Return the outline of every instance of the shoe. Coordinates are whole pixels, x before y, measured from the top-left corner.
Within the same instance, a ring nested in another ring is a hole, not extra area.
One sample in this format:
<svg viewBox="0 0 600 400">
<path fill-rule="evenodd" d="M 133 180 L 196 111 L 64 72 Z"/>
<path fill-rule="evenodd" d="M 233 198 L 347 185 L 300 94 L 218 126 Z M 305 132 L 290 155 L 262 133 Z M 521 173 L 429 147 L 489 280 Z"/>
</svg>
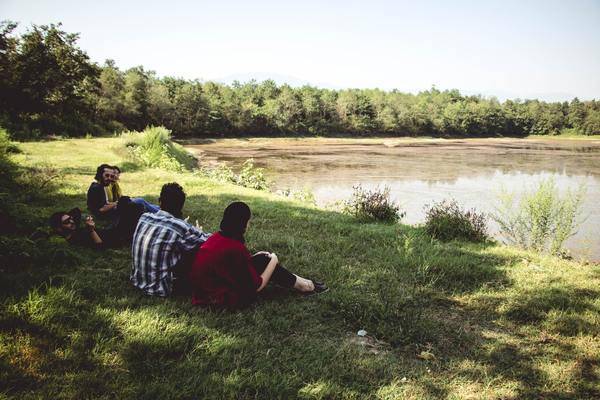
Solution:
<svg viewBox="0 0 600 400">
<path fill-rule="evenodd" d="M 319 282 L 314 280 L 310 280 L 312 281 L 314 286 L 314 290 L 309 292 L 303 292 L 304 297 L 305 296 L 311 296 L 323 293 L 329 291 L 329 288 L 323 282 Z"/>
</svg>

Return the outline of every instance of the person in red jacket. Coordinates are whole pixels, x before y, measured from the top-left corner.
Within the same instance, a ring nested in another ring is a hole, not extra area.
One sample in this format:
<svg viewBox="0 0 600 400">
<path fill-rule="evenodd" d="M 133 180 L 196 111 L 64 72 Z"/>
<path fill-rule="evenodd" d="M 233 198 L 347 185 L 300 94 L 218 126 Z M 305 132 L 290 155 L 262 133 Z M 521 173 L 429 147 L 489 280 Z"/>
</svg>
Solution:
<svg viewBox="0 0 600 400">
<path fill-rule="evenodd" d="M 215 233 L 202 245 L 198 251 L 189 275 L 193 295 L 192 303 L 196 305 L 210 305 L 231 308 L 240 308 L 248 305 L 256 299 L 257 294 L 271 281 L 281 286 L 295 289 L 306 294 L 315 294 L 329 290 L 325 284 L 304 278 L 292 273 L 279 264 L 277 255 L 273 253 L 261 252 L 251 255 L 245 245 L 244 237 L 251 215 L 250 207 L 244 202 L 233 202 L 226 208 L 220 226 L 220 231 Z"/>
</svg>

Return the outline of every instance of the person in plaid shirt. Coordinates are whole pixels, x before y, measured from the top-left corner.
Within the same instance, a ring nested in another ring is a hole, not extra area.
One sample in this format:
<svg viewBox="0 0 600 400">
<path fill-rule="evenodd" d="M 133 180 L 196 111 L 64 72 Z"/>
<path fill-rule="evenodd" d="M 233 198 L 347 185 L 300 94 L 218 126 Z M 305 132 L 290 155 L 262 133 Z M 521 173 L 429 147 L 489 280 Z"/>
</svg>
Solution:
<svg viewBox="0 0 600 400">
<path fill-rule="evenodd" d="M 167 296 L 171 294 L 174 286 L 178 287 L 186 277 L 197 249 L 211 236 L 182 219 L 182 210 L 186 195 L 181 186 L 176 183 L 167 183 L 162 188 L 159 200 L 161 209 L 155 213 L 144 213 L 140 218 L 133 236 L 132 247 L 132 268 L 130 280 L 134 286 L 140 289 L 147 295 L 160 296 Z"/>
</svg>

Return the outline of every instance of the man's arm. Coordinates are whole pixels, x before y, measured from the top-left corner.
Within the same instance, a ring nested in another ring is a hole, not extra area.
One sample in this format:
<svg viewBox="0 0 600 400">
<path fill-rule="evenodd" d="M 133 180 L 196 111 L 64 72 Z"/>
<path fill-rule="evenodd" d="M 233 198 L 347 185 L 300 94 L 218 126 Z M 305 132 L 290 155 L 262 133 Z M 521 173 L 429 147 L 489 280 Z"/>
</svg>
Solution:
<svg viewBox="0 0 600 400">
<path fill-rule="evenodd" d="M 179 239 L 179 244 L 184 251 L 191 251 L 197 248 L 209 238 L 210 234 L 202 231 L 189 224 L 188 225 L 188 229 L 183 236 Z"/>
<path fill-rule="evenodd" d="M 98 209 L 98 210 L 100 213 L 104 213 L 109 211 L 117 207 L 117 203 L 115 202 L 107 202 L 104 206 Z"/>
<path fill-rule="evenodd" d="M 98 245 L 102 245 L 103 241 L 102 240 L 98 234 L 95 229 L 95 223 L 92 217 L 89 215 L 86 219 L 85 224 L 87 229 L 94 244 Z"/>
</svg>

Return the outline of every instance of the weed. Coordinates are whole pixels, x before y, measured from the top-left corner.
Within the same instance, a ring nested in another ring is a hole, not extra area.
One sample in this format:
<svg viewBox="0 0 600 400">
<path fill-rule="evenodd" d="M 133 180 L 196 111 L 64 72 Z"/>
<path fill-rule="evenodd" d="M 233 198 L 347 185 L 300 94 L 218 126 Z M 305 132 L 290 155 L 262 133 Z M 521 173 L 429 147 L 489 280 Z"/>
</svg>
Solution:
<svg viewBox="0 0 600 400">
<path fill-rule="evenodd" d="M 252 159 L 247 159 L 242 165 L 241 171 L 238 175 L 229 167 L 223 163 L 219 163 L 214 166 L 200 168 L 200 174 L 220 182 L 227 182 L 257 190 L 268 190 L 269 185 L 262 168 L 255 168 Z"/>
<path fill-rule="evenodd" d="M 534 191 L 526 193 L 518 200 L 514 193 L 503 191 L 500 195 L 499 204 L 492 218 L 498 223 L 501 233 L 508 243 L 516 245 L 522 248 L 558 255 L 562 254 L 562 244 L 576 232 L 577 225 L 581 224 L 580 215 L 580 207 L 585 194 L 585 187 L 581 186 L 575 191 L 568 190 L 562 197 L 553 179 L 541 180 Z"/>
<path fill-rule="evenodd" d="M 479 213 L 474 209 L 466 210 L 460 207 L 456 200 L 444 200 L 440 202 L 434 202 L 432 206 L 425 205 L 425 229 L 428 234 L 435 238 L 443 241 L 447 241 L 457 239 L 464 239 L 477 242 L 484 241 L 487 237 L 487 222 L 485 214 Z"/>
<path fill-rule="evenodd" d="M 264 174 L 264 170 L 261 168 L 254 167 L 253 160 L 249 159 L 243 163 L 242 168 L 240 172 L 237 177 L 237 184 L 246 187 L 258 190 L 268 190 L 268 183 Z"/>
<path fill-rule="evenodd" d="M 290 198 L 301 202 L 306 203 L 313 205 L 316 205 L 316 199 L 314 193 L 310 189 L 306 188 L 300 189 L 295 189 L 287 188 L 282 190 L 278 190 L 276 193 L 282 196 Z"/>
<path fill-rule="evenodd" d="M 343 203 L 343 211 L 348 214 L 354 216 L 360 220 L 365 221 L 373 221 L 396 222 L 405 217 L 405 212 L 400 212 L 400 207 L 390 200 L 390 187 L 385 187 L 382 189 L 377 188 L 373 190 L 364 189 L 360 184 L 353 187 L 353 193 L 351 199 Z"/>
</svg>

